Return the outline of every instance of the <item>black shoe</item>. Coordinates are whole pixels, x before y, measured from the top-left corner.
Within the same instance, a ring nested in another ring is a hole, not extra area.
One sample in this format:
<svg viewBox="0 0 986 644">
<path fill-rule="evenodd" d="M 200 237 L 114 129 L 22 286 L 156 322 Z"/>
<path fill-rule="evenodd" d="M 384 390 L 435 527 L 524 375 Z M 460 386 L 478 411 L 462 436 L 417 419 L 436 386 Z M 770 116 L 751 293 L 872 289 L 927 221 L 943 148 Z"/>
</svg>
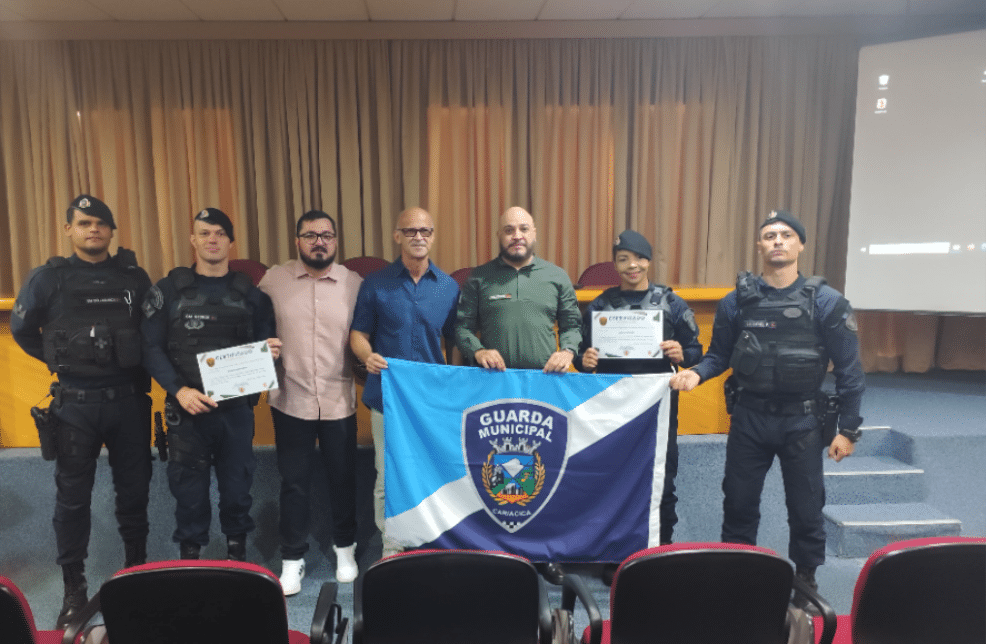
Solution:
<svg viewBox="0 0 986 644">
<path fill-rule="evenodd" d="M 246 535 L 244 534 L 227 536 L 227 543 L 228 549 L 227 560 L 246 562 Z"/>
<path fill-rule="evenodd" d="M 198 544 L 187 542 L 181 542 L 180 547 L 180 559 L 187 560 L 198 560 L 200 557 L 200 547 Z"/>
<path fill-rule="evenodd" d="M 136 540 L 125 541 L 125 562 L 124 567 L 128 568 L 134 566 L 146 563 L 146 539 L 134 539 Z"/>
<path fill-rule="evenodd" d="M 78 617 L 88 602 L 87 591 L 87 582 L 84 575 L 84 562 L 76 562 L 69 564 L 63 565 L 64 595 L 63 606 L 57 618 L 55 628 L 63 631 L 72 621 Z"/>
</svg>

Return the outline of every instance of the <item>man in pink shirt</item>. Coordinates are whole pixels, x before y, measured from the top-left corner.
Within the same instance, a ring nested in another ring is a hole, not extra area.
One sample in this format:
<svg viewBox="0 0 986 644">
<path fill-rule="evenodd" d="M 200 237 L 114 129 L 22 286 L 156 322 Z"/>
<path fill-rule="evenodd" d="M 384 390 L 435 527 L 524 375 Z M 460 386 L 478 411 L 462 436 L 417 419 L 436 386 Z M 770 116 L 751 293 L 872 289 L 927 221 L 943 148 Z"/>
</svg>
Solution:
<svg viewBox="0 0 986 644">
<path fill-rule="evenodd" d="M 352 582 L 359 573 L 355 559 L 357 434 L 355 389 L 352 370 L 353 356 L 348 344 L 349 332 L 361 277 L 335 261 L 337 245 L 335 221 L 327 214 L 313 209 L 298 220 L 296 229 L 299 258 L 269 269 L 258 287 L 273 300 L 278 334 L 284 343 L 278 368 L 279 386 L 267 394 L 274 423 L 278 468 L 282 479 L 280 495 L 280 530 L 282 573 L 280 580 L 286 596 L 300 592 L 305 570 L 304 556 L 308 549 L 310 490 L 316 440 L 328 474 L 332 512 L 337 582 Z"/>
</svg>

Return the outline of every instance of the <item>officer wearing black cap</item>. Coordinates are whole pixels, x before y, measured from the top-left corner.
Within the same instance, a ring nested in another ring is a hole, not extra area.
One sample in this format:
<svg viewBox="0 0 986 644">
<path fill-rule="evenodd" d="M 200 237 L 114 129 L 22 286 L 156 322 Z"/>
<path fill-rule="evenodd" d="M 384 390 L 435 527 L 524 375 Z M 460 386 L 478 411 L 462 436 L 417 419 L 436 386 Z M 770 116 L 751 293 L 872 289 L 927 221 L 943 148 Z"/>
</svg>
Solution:
<svg viewBox="0 0 986 644">
<path fill-rule="evenodd" d="M 167 393 L 165 408 L 170 456 L 168 467 L 169 486 L 177 502 L 174 541 L 180 545 L 180 558 L 197 560 L 202 547 L 208 544 L 211 519 L 210 488 L 211 466 L 215 466 L 218 485 L 221 530 L 227 537 L 227 558 L 242 561 L 246 559 L 246 534 L 253 530 L 251 489 L 255 463 L 252 442 L 254 430 L 253 397 L 247 396 L 217 402 L 204 393 L 196 356 L 200 353 L 265 340 L 276 360 L 281 343 L 276 339 L 273 307 L 270 298 L 254 286 L 247 275 L 229 270 L 229 251 L 234 239 L 232 223 L 224 212 L 208 207 L 194 217 L 191 241 L 197 262 L 190 268 L 175 268 L 149 291 L 143 303 L 144 366 Z"/>
<path fill-rule="evenodd" d="M 823 448 L 837 462 L 851 454 L 860 435 L 860 404 L 864 386 L 855 319 L 848 301 L 819 277 L 806 278 L 798 272 L 798 258 L 806 240 L 804 225 L 788 211 L 772 211 L 761 225 L 755 243 L 764 268 L 760 277 L 741 272 L 735 289 L 722 300 L 717 310 L 709 352 L 695 368 L 672 376 L 671 386 L 686 391 L 732 367 L 733 375 L 727 382 L 727 405 L 732 404 L 723 489 L 725 495 L 722 541 L 755 545 L 759 519 L 759 504 L 764 478 L 776 455 L 780 460 L 787 499 L 790 531 L 789 555 L 802 579 L 816 589 L 815 569 L 825 561 L 825 531 L 822 513 L 825 497 L 822 460 Z M 831 360 L 838 400 L 825 395 L 820 388 Z M 822 432 L 825 424 L 832 424 L 834 438 Z M 795 603 L 804 606 L 804 596 L 798 596 Z"/>
<path fill-rule="evenodd" d="M 652 257 L 652 246 L 641 234 L 633 230 L 625 230 L 615 241 L 613 248 L 613 262 L 620 279 L 620 284 L 605 291 L 591 302 L 584 313 L 581 346 L 573 364 L 581 371 L 594 371 L 598 373 L 668 373 L 696 364 L 702 356 L 702 346 L 698 339 L 698 329 L 693 312 L 684 301 L 668 287 L 650 282 L 648 276 L 649 263 Z M 596 311 L 653 310 L 662 312 L 663 328 L 662 357 L 647 359 L 625 359 L 601 358 L 592 341 L 592 317 Z M 677 433 L 678 392 L 673 392 L 671 399 L 664 491 L 660 508 L 660 540 L 663 545 L 672 542 L 673 530 L 677 522 L 675 484 L 678 462 Z"/>
<path fill-rule="evenodd" d="M 113 257 L 108 252 L 116 225 L 108 205 L 90 195 L 79 195 L 68 208 L 64 230 L 75 251 L 69 258 L 55 257 L 31 272 L 18 296 L 11 318 L 12 336 L 27 354 L 44 362 L 59 379 L 52 387 L 53 401 L 39 429 L 47 458 L 51 438 L 54 442 L 56 501 L 53 522 L 65 589 L 64 602 L 55 627 L 62 628 L 78 614 L 87 601 L 87 583 L 84 572 L 91 526 L 90 507 L 98 456 L 102 445 L 107 447 L 116 496 L 116 515 L 125 547 L 124 566 L 145 563 L 148 529 L 147 509 L 151 474 L 149 378 L 141 366 L 140 304 L 151 285 L 148 274 L 138 266 L 134 252 L 121 248 Z"/>
</svg>

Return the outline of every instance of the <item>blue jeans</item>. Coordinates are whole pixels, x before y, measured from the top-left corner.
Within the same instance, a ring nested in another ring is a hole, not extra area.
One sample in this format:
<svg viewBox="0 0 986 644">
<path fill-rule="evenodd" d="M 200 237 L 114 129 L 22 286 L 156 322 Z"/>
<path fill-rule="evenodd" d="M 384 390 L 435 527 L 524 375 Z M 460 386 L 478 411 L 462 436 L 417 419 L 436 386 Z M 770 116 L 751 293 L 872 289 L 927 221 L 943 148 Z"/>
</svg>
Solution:
<svg viewBox="0 0 986 644">
<path fill-rule="evenodd" d="M 303 420 L 271 408 L 274 425 L 278 468 L 281 478 L 280 503 L 280 527 L 282 559 L 301 559 L 307 551 L 310 522 L 310 492 L 316 441 L 327 472 L 333 527 L 333 540 L 336 547 L 348 547 L 356 541 L 356 488 L 357 428 L 355 415 L 335 420 Z"/>
</svg>

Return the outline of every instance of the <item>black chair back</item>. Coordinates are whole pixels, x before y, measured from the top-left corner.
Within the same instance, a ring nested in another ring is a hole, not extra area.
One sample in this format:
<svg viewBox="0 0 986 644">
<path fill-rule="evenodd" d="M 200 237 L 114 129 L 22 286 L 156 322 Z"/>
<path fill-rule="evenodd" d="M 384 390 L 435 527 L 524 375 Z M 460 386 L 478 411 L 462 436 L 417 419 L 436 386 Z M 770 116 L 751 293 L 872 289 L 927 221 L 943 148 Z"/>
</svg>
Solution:
<svg viewBox="0 0 986 644">
<path fill-rule="evenodd" d="M 355 588 L 354 643 L 377 644 L 536 644 L 542 635 L 542 629 L 550 630 L 550 618 L 538 573 L 532 564 L 521 558 L 505 554 L 470 551 L 428 551 L 408 553 L 379 561 L 367 569 Z"/>
</svg>

